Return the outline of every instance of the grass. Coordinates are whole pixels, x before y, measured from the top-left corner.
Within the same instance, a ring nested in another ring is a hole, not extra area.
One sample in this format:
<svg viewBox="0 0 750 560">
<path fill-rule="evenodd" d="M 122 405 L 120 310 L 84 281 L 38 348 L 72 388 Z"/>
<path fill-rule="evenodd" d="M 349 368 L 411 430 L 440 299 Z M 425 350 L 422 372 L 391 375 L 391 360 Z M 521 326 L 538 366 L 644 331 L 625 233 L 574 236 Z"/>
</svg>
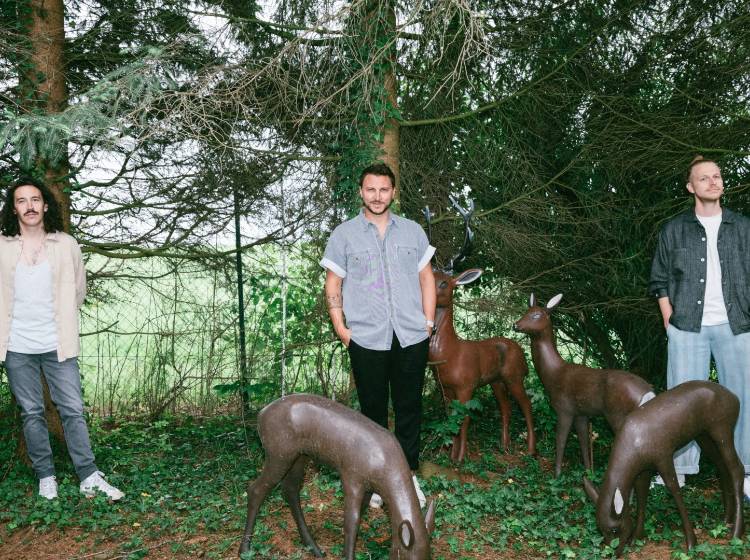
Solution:
<svg viewBox="0 0 750 560">
<path fill-rule="evenodd" d="M 115 505 L 102 498 L 81 498 L 70 462 L 56 452 L 61 499 L 50 502 L 36 497 L 33 473 L 13 458 L 14 442 L 9 436 L 0 441 L 0 477 L 0 550 L 24 531 L 68 542 L 68 558 L 231 558 L 235 556 L 244 523 L 245 483 L 256 476 L 262 461 L 262 451 L 252 428 L 246 433 L 239 419 L 225 416 L 208 419 L 177 417 L 148 425 L 134 420 L 110 426 L 92 425 L 92 433 L 98 465 L 128 496 Z M 470 430 L 471 452 L 457 479 L 437 476 L 424 481 L 425 492 L 439 499 L 436 530 L 433 536 L 433 559 L 440 560 L 553 558 L 601 559 L 613 556 L 603 543 L 594 521 L 594 509 L 582 491 L 577 442 L 572 438 L 568 450 L 569 464 L 559 480 L 551 477 L 552 433 L 539 433 L 540 459 L 519 455 L 506 455 L 498 451 L 498 419 L 488 395 L 482 395 L 484 413 Z M 631 558 L 729 558 L 750 554 L 748 540 L 727 544 L 715 476 L 707 467 L 683 492 L 702 544 L 690 555 L 684 553 L 679 519 L 671 497 L 661 487 L 651 492 L 647 514 L 647 540 L 631 547 Z M 343 493 L 337 475 L 324 467 L 307 475 L 310 480 L 303 490 L 303 502 L 311 529 L 329 557 L 336 557 L 342 550 Z M 307 558 L 278 490 L 265 501 L 254 537 L 252 558 Z M 390 527 L 384 512 L 367 512 L 358 539 L 358 560 L 388 558 Z M 451 470 L 445 450 L 427 450 L 423 458 Z M 600 480 L 608 446 L 600 441 L 597 446 L 595 479 Z M 520 414 L 515 410 L 512 434 L 521 433 Z M 440 411 L 428 406 L 428 416 L 439 417 Z M 515 441 L 515 449 L 525 449 L 524 441 Z M 2 433 L 9 434 L 9 426 L 2 425 Z"/>
</svg>

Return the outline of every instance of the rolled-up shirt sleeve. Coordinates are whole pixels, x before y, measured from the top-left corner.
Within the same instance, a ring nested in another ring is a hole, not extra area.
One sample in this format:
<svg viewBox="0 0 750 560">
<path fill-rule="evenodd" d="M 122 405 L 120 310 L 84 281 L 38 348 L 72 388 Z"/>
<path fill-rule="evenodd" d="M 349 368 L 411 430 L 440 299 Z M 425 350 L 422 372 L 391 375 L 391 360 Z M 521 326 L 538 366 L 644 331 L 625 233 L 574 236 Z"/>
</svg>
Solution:
<svg viewBox="0 0 750 560">
<path fill-rule="evenodd" d="M 417 227 L 418 232 L 417 237 L 418 245 L 417 252 L 421 257 L 418 263 L 417 271 L 421 271 L 425 266 L 429 264 L 435 252 L 435 247 L 431 246 L 427 237 L 424 231 L 421 227 Z"/>
<path fill-rule="evenodd" d="M 328 241 L 323 257 L 319 263 L 323 268 L 328 269 L 341 278 L 345 278 L 347 274 L 346 269 L 346 263 L 345 240 L 338 227 L 332 233 Z"/>
<path fill-rule="evenodd" d="M 649 285 L 649 293 L 657 298 L 668 297 L 669 266 L 669 251 L 667 245 L 666 236 L 663 228 L 659 235 L 656 251 L 652 263 Z"/>
</svg>

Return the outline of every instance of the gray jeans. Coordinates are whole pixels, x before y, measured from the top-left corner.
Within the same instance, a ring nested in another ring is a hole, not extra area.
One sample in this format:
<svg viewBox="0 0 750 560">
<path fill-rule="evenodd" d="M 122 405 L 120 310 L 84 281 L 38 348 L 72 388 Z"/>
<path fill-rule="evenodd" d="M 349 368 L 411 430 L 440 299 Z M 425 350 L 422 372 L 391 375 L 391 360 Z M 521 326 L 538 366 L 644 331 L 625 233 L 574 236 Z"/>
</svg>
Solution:
<svg viewBox="0 0 750 560">
<path fill-rule="evenodd" d="M 98 470 L 95 464 L 87 427 L 83 414 L 83 403 L 79 370 L 77 358 L 71 358 L 58 363 L 56 351 L 39 354 L 27 354 L 8 351 L 5 364 L 11 390 L 21 410 L 24 434 L 33 468 L 38 478 L 53 476 L 55 472 L 46 419 L 42 385 L 40 372 L 44 373 L 50 391 L 50 395 L 59 412 L 62 422 L 67 446 L 78 477 L 82 480 Z"/>
</svg>

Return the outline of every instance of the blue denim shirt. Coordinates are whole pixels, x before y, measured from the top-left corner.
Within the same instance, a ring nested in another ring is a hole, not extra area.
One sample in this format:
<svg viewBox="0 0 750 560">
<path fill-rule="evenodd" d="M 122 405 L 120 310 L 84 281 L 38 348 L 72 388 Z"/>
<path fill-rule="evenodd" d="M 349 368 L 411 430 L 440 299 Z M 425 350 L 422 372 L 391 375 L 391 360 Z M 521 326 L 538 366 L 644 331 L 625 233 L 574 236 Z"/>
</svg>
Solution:
<svg viewBox="0 0 750 560">
<path fill-rule="evenodd" d="M 649 290 L 657 298 L 668 296 L 674 310 L 669 322 L 682 331 L 699 332 L 701 328 L 707 266 L 707 245 L 705 229 L 696 216 L 693 208 L 667 222 L 660 231 L 656 253 L 653 258 Z M 722 289 L 730 327 L 734 335 L 750 331 L 750 219 L 723 207 L 717 244 L 721 267 Z"/>
<path fill-rule="evenodd" d="M 356 345 L 373 350 L 390 350 L 394 331 L 402 348 L 418 343 L 428 338 L 423 310 L 419 273 L 424 266 L 428 266 L 435 251 L 420 225 L 415 222 L 391 213 L 383 240 L 379 237 L 377 227 L 366 219 L 362 210 L 358 216 L 339 225 L 332 233 L 320 264 L 343 279 L 342 293 L 344 314 Z"/>
</svg>

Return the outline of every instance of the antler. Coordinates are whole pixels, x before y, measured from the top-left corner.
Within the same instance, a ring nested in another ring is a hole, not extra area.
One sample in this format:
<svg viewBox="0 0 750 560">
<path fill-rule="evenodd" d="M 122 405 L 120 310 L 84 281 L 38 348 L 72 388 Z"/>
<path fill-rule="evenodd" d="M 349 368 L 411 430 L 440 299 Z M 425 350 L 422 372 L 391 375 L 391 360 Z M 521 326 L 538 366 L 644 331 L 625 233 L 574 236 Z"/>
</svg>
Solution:
<svg viewBox="0 0 750 560">
<path fill-rule="evenodd" d="M 457 254 L 452 257 L 445 268 L 445 271 L 452 273 L 455 265 L 463 261 L 470 253 L 473 240 L 474 234 L 470 226 L 470 222 L 475 209 L 474 201 L 469 199 L 467 208 L 463 208 L 453 196 L 449 194 L 449 199 L 452 205 L 460 214 L 464 221 L 465 233 L 463 245 Z"/>
<path fill-rule="evenodd" d="M 432 239 L 431 238 L 431 220 L 433 215 L 427 205 L 423 208 L 422 212 L 425 218 L 427 227 L 427 234 L 428 240 L 431 244 Z"/>
<path fill-rule="evenodd" d="M 452 205 L 459 213 L 464 220 L 465 228 L 465 235 L 463 245 L 457 254 L 451 258 L 443 269 L 444 272 L 452 274 L 455 265 L 463 261 L 470 253 L 473 240 L 474 234 L 470 227 L 470 221 L 475 210 L 474 201 L 469 199 L 467 208 L 463 208 L 453 196 L 449 194 L 449 199 Z M 431 243 L 431 221 L 434 216 L 427 205 L 421 210 L 426 221 L 428 239 Z"/>
</svg>

